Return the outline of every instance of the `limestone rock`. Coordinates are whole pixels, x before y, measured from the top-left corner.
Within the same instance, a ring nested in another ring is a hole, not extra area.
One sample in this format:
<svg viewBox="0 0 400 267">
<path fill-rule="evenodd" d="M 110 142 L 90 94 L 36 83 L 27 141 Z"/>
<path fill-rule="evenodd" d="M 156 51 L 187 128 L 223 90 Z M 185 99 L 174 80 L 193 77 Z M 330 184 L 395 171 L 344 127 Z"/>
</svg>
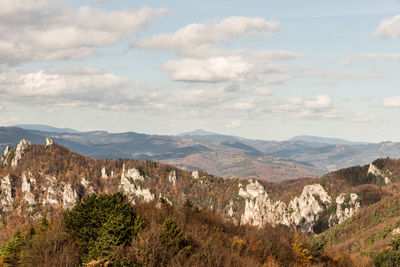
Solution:
<svg viewBox="0 0 400 267">
<path fill-rule="evenodd" d="M 324 210 L 324 206 L 331 204 L 331 198 L 320 184 L 307 185 L 303 189 L 301 195 L 296 197 L 290 201 L 288 205 L 280 201 L 273 201 L 268 195 L 265 189 L 258 181 L 250 180 L 248 185 L 244 189 L 242 184 L 239 184 L 239 192 L 238 194 L 246 199 L 244 212 L 241 218 L 241 224 L 250 224 L 256 226 L 261 226 L 266 223 L 277 224 L 281 224 L 289 226 L 300 226 L 304 232 L 312 232 L 312 227 L 315 222 L 319 218 L 319 214 Z"/>
<path fill-rule="evenodd" d="M 22 184 L 21 189 L 23 194 L 23 198 L 29 205 L 33 205 L 37 203 L 36 202 L 35 196 L 32 192 L 32 190 L 36 181 L 32 176 L 32 174 L 28 172 L 29 173 L 24 172 L 21 176 Z"/>
<path fill-rule="evenodd" d="M 0 180 L 0 202 L 1 206 L 0 207 L 3 211 L 7 211 L 11 210 L 13 201 L 15 196 L 14 195 L 14 182 L 10 175 L 7 175 L 1 179 Z"/>
<path fill-rule="evenodd" d="M 104 166 L 101 171 L 101 178 L 106 179 L 108 178 L 107 171 L 106 173 L 106 169 Z"/>
<path fill-rule="evenodd" d="M 10 147 L 7 145 L 5 148 L 4 153 L 3 151 L 3 156 L 6 156 L 10 151 Z"/>
<path fill-rule="evenodd" d="M 384 182 L 386 185 L 391 184 L 391 180 L 378 168 L 372 163 L 370 163 L 368 171 L 368 174 L 372 174 L 378 177 L 382 177 L 384 180 Z M 392 174 L 388 171 L 386 172 L 389 172 L 389 176 L 390 175 Z"/>
<path fill-rule="evenodd" d="M 199 179 L 199 171 L 197 170 L 195 171 L 193 171 L 191 175 L 193 179 Z"/>
<path fill-rule="evenodd" d="M 24 140 L 23 138 L 17 146 L 15 151 L 15 155 L 11 162 L 11 166 L 15 167 L 20 159 L 21 159 L 26 150 L 28 149 L 31 144 L 32 143 L 25 139 Z"/>
<path fill-rule="evenodd" d="M 54 144 L 54 142 L 52 138 L 47 137 L 46 140 L 46 146 L 50 146 Z"/>
<path fill-rule="evenodd" d="M 171 171 L 171 173 L 170 173 L 168 178 L 170 183 L 174 186 L 176 186 L 177 179 L 176 175 L 176 171 Z"/>
<path fill-rule="evenodd" d="M 120 190 L 130 198 L 132 202 L 135 202 L 135 198 L 143 198 L 145 202 L 146 201 L 150 201 L 154 199 L 154 195 L 152 194 L 148 188 L 144 188 L 140 183 L 140 182 L 144 182 L 144 177 L 140 175 L 140 173 L 137 169 L 133 168 L 127 170 L 125 169 L 125 165 L 124 163 L 123 168 L 120 184 Z"/>
<path fill-rule="evenodd" d="M 80 184 L 84 187 L 85 191 L 86 189 L 88 194 L 92 194 L 96 192 L 95 191 L 93 185 L 87 180 L 86 179 L 84 176 L 81 180 Z"/>
<path fill-rule="evenodd" d="M 73 208 L 76 202 L 77 194 L 75 190 L 70 184 L 66 184 L 64 187 L 63 194 L 63 208 L 68 210 L 69 209 Z"/>
<path fill-rule="evenodd" d="M 45 190 L 46 196 L 43 200 L 43 205 L 48 205 L 48 204 L 54 207 L 58 205 L 59 204 L 57 191 L 55 185 L 57 181 L 57 180 L 55 177 L 47 176 L 45 178 L 47 182 L 48 186 L 46 192 Z"/>
<path fill-rule="evenodd" d="M 131 168 L 126 170 L 125 165 L 126 164 L 123 164 L 123 168 L 121 177 L 121 181 L 124 180 L 130 180 L 134 181 L 135 180 L 144 181 L 144 178 L 136 168 Z"/>
<path fill-rule="evenodd" d="M 360 200 L 357 194 L 353 193 L 350 194 L 342 193 L 336 198 L 336 202 L 337 206 L 336 209 L 336 213 L 331 215 L 329 219 L 329 225 L 330 227 L 335 225 L 336 224 L 341 223 L 352 216 L 360 207 Z"/>
</svg>

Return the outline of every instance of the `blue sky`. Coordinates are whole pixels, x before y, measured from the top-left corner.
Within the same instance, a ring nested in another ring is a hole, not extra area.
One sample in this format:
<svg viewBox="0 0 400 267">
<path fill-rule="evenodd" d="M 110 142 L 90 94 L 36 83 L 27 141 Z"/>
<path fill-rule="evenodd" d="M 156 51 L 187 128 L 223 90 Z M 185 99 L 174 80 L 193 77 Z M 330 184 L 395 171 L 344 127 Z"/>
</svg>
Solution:
<svg viewBox="0 0 400 267">
<path fill-rule="evenodd" d="M 296 135 L 306 134 L 376 142 L 389 140 L 400 141 L 400 1 L 235 1 L 133 1 L 111 0 L 63 1 L 41 0 L 35 1 L 5 0 L 0 15 L 0 125 L 29 124 L 45 124 L 82 130 L 132 131 L 156 134 L 174 134 L 199 128 L 221 133 L 268 140 L 283 140 Z"/>
</svg>

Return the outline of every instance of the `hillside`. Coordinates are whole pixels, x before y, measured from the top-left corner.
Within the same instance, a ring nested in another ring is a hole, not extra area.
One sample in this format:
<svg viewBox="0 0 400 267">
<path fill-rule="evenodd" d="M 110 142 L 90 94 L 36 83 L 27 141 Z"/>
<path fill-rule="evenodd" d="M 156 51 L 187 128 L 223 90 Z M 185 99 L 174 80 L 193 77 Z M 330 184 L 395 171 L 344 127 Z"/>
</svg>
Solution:
<svg viewBox="0 0 400 267">
<path fill-rule="evenodd" d="M 1 160 L 2 167 L 0 171 L 1 182 L 0 189 L 1 217 L 4 229 L 14 229 L 16 225 L 27 225 L 34 222 L 44 214 L 48 214 L 49 218 L 56 218 L 61 211 L 71 209 L 78 199 L 82 199 L 92 193 L 107 194 L 118 192 L 124 193 L 132 203 L 162 201 L 169 203 L 175 207 L 182 207 L 188 200 L 202 210 L 213 211 L 235 224 L 260 227 L 267 225 L 282 225 L 295 228 L 305 233 L 329 233 L 335 229 L 340 229 L 350 221 L 369 209 L 386 202 L 393 203 L 399 191 L 400 160 L 384 159 L 375 160 L 371 164 L 344 169 L 329 173 L 319 178 L 294 180 L 275 184 L 252 179 L 224 179 L 199 171 L 190 171 L 151 161 L 93 159 L 70 151 L 48 139 L 46 145 L 35 145 L 23 139 L 15 148 L 7 148 Z M 2 240 L 9 238 L 9 231 L 3 231 Z M 332 241 L 332 250 L 337 244 Z M 391 218 L 398 217 L 396 212 Z"/>
</svg>

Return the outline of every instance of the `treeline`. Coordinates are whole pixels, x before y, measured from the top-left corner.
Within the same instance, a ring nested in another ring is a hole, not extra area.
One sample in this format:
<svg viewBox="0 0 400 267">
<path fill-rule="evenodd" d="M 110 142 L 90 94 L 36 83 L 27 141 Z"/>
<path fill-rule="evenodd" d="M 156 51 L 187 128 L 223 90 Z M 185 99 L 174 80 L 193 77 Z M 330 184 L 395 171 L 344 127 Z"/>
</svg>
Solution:
<svg viewBox="0 0 400 267">
<path fill-rule="evenodd" d="M 109 195 L 91 195 L 81 201 L 70 211 L 50 222 L 44 216 L 38 224 L 25 229 L 17 230 L 12 238 L 2 244 L 0 249 L 1 261 L 0 265 L 9 266 L 310 266 L 350 266 L 344 257 L 331 257 L 323 252 L 323 248 L 307 242 L 307 237 L 285 227 L 267 225 L 261 229 L 247 226 L 239 226 L 223 219 L 213 212 L 202 210 L 195 206 L 189 200 L 180 208 L 171 207 L 166 201 L 136 204 L 132 206 L 121 193 Z"/>
</svg>

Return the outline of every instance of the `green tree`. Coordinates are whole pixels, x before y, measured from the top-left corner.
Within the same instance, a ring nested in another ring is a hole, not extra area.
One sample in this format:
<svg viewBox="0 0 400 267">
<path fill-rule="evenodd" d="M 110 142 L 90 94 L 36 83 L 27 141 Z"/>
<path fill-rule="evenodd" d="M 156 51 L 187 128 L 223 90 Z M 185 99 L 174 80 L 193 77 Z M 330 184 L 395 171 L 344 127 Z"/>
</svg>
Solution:
<svg viewBox="0 0 400 267">
<path fill-rule="evenodd" d="M 25 241 L 23 237 L 22 238 L 21 233 L 18 229 L 14 234 L 13 238 L 7 242 L 3 243 L 3 244 L 0 250 L 0 254 L 5 266 L 13 266 L 17 265 L 21 248 L 24 246 Z"/>
<path fill-rule="evenodd" d="M 167 247 L 172 250 L 174 254 L 179 254 L 183 256 L 185 256 L 189 255 L 191 248 L 188 241 L 182 233 L 181 230 L 173 219 L 172 217 L 168 217 L 164 222 L 163 224 L 163 228 L 160 234 L 160 238 L 162 243 Z"/>
<path fill-rule="evenodd" d="M 131 205 L 121 193 L 99 196 L 92 194 L 85 199 L 77 203 L 74 208 L 65 215 L 64 219 L 67 227 L 79 241 L 86 250 L 86 255 L 83 260 L 87 262 L 94 259 L 102 259 L 109 255 L 110 250 L 118 246 L 125 246 L 137 232 L 138 227 L 135 228 L 135 215 Z"/>
</svg>

